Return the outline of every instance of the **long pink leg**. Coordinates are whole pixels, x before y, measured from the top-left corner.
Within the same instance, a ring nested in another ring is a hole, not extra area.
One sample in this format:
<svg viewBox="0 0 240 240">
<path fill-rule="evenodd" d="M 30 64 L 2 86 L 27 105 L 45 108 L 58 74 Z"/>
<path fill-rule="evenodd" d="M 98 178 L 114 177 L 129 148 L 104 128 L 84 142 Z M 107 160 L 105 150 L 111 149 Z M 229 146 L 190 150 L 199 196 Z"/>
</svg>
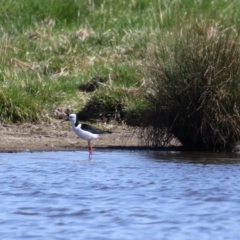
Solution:
<svg viewBox="0 0 240 240">
<path fill-rule="evenodd" d="M 93 151 L 92 147 L 91 142 L 92 141 L 88 140 L 89 154 L 89 159 L 92 159 L 92 155 Z"/>
</svg>

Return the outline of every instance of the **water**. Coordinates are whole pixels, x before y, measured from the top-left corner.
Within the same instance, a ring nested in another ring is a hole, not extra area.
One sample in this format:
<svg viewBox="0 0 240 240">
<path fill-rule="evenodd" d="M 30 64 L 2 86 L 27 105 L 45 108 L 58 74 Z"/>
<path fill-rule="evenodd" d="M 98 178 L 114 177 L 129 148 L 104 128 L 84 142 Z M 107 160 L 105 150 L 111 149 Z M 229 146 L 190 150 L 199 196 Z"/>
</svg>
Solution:
<svg viewBox="0 0 240 240">
<path fill-rule="evenodd" d="M 155 239 L 178 240 L 207 239 L 211 240 L 234 239 L 240 239 L 240 167 L 239 154 L 214 154 L 163 152 L 137 151 L 98 151 L 94 153 L 92 162 L 87 160 L 88 153 L 84 151 L 70 152 L 0 153 L 0 195 L 1 199 L 0 220 L 0 235 L 2 240 L 23 239 L 98 239 Z"/>
</svg>

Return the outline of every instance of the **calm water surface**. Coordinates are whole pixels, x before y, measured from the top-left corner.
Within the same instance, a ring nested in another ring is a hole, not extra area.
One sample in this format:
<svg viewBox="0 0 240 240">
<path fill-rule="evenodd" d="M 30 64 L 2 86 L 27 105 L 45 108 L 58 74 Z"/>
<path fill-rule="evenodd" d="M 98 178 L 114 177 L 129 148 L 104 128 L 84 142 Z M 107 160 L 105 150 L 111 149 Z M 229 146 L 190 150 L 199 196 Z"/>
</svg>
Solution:
<svg viewBox="0 0 240 240">
<path fill-rule="evenodd" d="M 177 240 L 198 239 L 205 240 L 240 239 L 240 154 L 216 154 L 134 151 L 98 151 L 94 153 L 92 162 L 87 160 L 87 151 L 67 152 L 0 153 L 0 195 L 1 199 L 0 218 L 0 232 L 1 240 L 24 239 L 114 239 L 162 239 Z"/>
</svg>

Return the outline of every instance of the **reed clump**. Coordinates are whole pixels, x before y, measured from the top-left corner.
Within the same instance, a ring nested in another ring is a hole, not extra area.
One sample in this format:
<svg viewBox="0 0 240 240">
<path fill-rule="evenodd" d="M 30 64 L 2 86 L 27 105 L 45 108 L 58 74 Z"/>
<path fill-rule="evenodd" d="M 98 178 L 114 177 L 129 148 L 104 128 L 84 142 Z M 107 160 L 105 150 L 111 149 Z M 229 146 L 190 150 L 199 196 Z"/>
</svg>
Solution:
<svg viewBox="0 0 240 240">
<path fill-rule="evenodd" d="M 240 49 L 239 34 L 234 27 L 226 28 L 216 25 L 212 26 L 205 22 L 204 23 L 196 24 L 188 28 L 183 29 L 172 37 L 173 42 L 172 47 L 167 48 L 158 44 L 157 50 L 153 51 L 148 69 L 148 74 L 152 81 L 152 85 L 146 96 L 148 104 L 148 120 L 145 124 L 146 141 L 153 145 L 164 145 L 166 139 L 176 138 L 187 148 L 201 150 L 233 150 L 240 137 Z"/>
</svg>

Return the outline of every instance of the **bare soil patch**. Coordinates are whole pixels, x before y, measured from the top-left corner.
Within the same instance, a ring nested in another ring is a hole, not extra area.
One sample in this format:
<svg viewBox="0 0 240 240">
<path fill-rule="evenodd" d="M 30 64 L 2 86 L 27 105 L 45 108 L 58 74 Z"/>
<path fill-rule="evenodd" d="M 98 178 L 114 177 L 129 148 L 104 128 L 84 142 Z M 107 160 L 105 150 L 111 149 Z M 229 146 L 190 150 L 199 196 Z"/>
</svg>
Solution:
<svg viewBox="0 0 240 240">
<path fill-rule="evenodd" d="M 79 150 L 87 147 L 87 142 L 77 137 L 71 129 L 70 122 L 65 122 L 55 121 L 50 124 L 33 124 L 29 123 L 19 124 L 0 124 L 0 151 L 3 152 L 34 151 L 46 151 L 69 150 Z M 140 146 L 139 141 L 138 134 L 138 130 L 135 128 L 130 128 L 124 125 L 125 126 L 114 126 L 112 130 L 112 134 L 107 134 L 100 138 L 93 141 L 93 146 L 96 148 L 121 147 L 132 147 Z"/>
</svg>

